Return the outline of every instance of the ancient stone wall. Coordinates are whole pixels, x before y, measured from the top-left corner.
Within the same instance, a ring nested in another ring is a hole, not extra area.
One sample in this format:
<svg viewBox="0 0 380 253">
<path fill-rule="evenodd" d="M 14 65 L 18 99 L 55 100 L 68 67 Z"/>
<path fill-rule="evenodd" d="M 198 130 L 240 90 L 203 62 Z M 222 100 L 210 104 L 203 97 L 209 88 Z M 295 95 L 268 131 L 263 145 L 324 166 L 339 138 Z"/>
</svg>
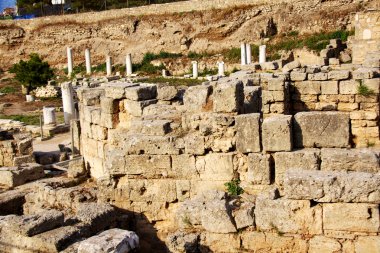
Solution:
<svg viewBox="0 0 380 253">
<path fill-rule="evenodd" d="M 0 131 L 0 167 L 9 167 L 16 166 L 20 165 L 24 163 L 29 163 L 34 161 L 32 143 L 32 137 L 28 134 L 15 134 L 9 131 Z"/>
</svg>

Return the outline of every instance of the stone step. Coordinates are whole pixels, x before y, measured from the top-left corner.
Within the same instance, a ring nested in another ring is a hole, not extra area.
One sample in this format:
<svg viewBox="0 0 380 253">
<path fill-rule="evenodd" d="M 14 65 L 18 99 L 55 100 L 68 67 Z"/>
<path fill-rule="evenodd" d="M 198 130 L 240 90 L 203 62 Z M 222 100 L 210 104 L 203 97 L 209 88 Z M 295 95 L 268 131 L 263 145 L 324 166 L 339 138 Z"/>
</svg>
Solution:
<svg viewBox="0 0 380 253">
<path fill-rule="evenodd" d="M 27 182 L 36 180 L 44 177 L 45 176 L 43 167 L 41 165 L 34 163 L 30 163 L 17 167 L 4 167 L 0 168 L 0 185 L 4 185 L 11 188 L 14 187 L 24 184 Z"/>
</svg>

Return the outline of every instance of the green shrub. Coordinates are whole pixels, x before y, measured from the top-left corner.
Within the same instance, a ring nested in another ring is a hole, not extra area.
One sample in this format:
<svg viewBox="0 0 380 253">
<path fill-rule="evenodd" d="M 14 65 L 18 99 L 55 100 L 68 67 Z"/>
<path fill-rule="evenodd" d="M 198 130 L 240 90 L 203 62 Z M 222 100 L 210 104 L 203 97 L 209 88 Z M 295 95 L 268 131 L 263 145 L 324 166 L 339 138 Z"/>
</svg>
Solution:
<svg viewBox="0 0 380 253">
<path fill-rule="evenodd" d="M 218 73 L 218 69 L 217 68 L 213 69 L 208 69 L 206 66 L 204 70 L 199 73 L 200 74 L 198 75 L 203 77 L 209 75 L 216 75 Z"/>
<path fill-rule="evenodd" d="M 244 193 L 243 187 L 242 189 L 240 186 L 240 180 L 238 179 L 234 179 L 224 184 L 226 186 L 228 194 L 232 196 L 237 196 L 243 193 Z"/>
<path fill-rule="evenodd" d="M 0 93 L 9 94 L 18 92 L 17 91 L 17 89 L 15 87 L 11 86 L 5 86 L 7 87 L 0 88 Z"/>
<path fill-rule="evenodd" d="M 360 95 L 368 97 L 369 96 L 374 95 L 374 91 L 367 86 L 363 84 L 362 83 L 361 81 L 360 84 L 357 88 L 357 93 Z"/>
<path fill-rule="evenodd" d="M 0 115 L 0 119 L 9 119 L 22 122 L 28 125 L 39 125 L 40 123 L 40 116 L 38 115 Z"/>
</svg>

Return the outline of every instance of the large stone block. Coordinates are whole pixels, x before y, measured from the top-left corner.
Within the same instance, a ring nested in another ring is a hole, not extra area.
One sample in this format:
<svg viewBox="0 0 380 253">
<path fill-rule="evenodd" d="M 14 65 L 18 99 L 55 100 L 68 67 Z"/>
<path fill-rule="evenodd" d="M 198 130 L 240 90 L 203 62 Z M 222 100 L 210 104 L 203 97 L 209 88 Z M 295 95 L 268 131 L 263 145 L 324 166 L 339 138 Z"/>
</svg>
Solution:
<svg viewBox="0 0 380 253">
<path fill-rule="evenodd" d="M 175 145 L 175 138 L 171 137 L 153 136 L 140 135 L 134 134 L 136 135 L 129 135 L 129 138 L 126 139 L 125 142 L 121 143 L 122 147 L 126 154 L 139 154 L 160 155 L 172 155 L 179 154 L 179 149 Z"/>
<path fill-rule="evenodd" d="M 373 151 L 369 149 L 322 149 L 321 156 L 322 157 L 321 170 L 326 170 L 333 171 L 331 170 L 342 171 L 349 171 L 366 172 L 375 173 L 379 172 L 380 168 L 379 161 L 379 157 L 378 153 Z"/>
<path fill-rule="evenodd" d="M 107 128 L 112 128 L 110 129 L 116 128 L 119 122 L 119 119 L 118 114 L 113 114 L 103 113 L 102 111 L 101 115 L 101 119 L 99 123 L 100 126 Z"/>
<path fill-rule="evenodd" d="M 216 112 L 242 112 L 244 101 L 244 90 L 243 83 L 239 81 L 240 82 L 230 82 L 218 84 L 213 93 L 213 111 Z"/>
<path fill-rule="evenodd" d="M 311 170 L 319 170 L 320 153 L 320 149 L 303 149 L 298 151 L 288 152 L 278 152 L 274 154 L 275 162 L 275 180 L 278 185 L 283 185 L 284 177 L 286 171 L 290 169 Z"/>
<path fill-rule="evenodd" d="M 380 175 L 369 173 L 357 172 L 345 173 L 347 172 L 325 171 L 293 170 L 288 170 L 285 175 L 284 186 L 285 184 L 285 196 L 290 199 L 314 200 L 320 202 L 349 202 L 380 203 L 380 190 L 378 186 L 380 185 Z"/>
<path fill-rule="evenodd" d="M 174 86 L 160 86 L 162 87 L 158 87 L 157 92 L 157 99 L 166 101 L 170 101 L 175 99 L 177 97 L 178 93 L 178 89 Z"/>
<path fill-rule="evenodd" d="M 377 233 L 379 232 L 380 225 L 379 216 L 379 206 L 377 205 L 362 204 L 350 203 L 336 203 L 332 204 L 323 204 L 323 225 L 324 231 L 337 231 L 354 232 Z"/>
<path fill-rule="evenodd" d="M 198 173 L 196 169 L 196 161 L 195 156 L 191 155 L 184 154 L 182 155 L 171 156 L 172 162 L 172 173 L 174 178 L 185 179 L 191 179 L 198 178 Z"/>
<path fill-rule="evenodd" d="M 199 135 L 196 133 L 193 133 L 186 135 L 184 139 L 185 143 L 185 152 L 186 154 L 203 155 L 205 152 L 205 139 L 204 137 Z"/>
<path fill-rule="evenodd" d="M 128 199 L 135 202 L 166 202 L 170 203 L 176 201 L 177 198 L 176 183 L 175 181 L 166 180 L 158 179 L 145 180 L 139 179 L 128 179 L 123 186 L 119 186 L 127 191 Z"/>
<path fill-rule="evenodd" d="M 199 173 L 202 180 L 209 180 L 224 181 L 226 182 L 232 180 L 234 175 L 234 167 L 233 160 L 234 154 L 230 153 L 225 154 L 219 153 L 213 153 L 205 156 L 198 156 L 196 160 L 196 168 Z"/>
<path fill-rule="evenodd" d="M 145 100 L 155 99 L 157 95 L 157 87 L 153 85 L 151 86 L 137 86 L 129 87 L 125 89 L 125 97 L 130 100 L 138 101 Z"/>
<path fill-rule="evenodd" d="M 183 98 L 184 104 L 186 107 L 188 111 L 200 112 L 203 111 L 209 111 L 213 108 L 212 107 L 209 103 L 209 97 L 213 88 L 210 86 L 199 85 L 197 86 L 189 87 L 186 91 Z"/>
<path fill-rule="evenodd" d="M 89 238 L 81 242 L 80 243 L 78 249 L 78 253 L 101 253 L 112 252 L 125 253 L 132 252 L 139 247 L 139 238 L 135 232 L 115 228 L 103 232 L 98 235 Z"/>
<path fill-rule="evenodd" d="M 0 167 L 0 185 L 2 185 L 8 187 L 15 187 L 23 184 L 27 182 L 39 179 L 44 177 L 45 175 L 43 167 L 41 165 L 32 163 L 30 164 L 25 164 L 21 166 L 17 167 Z"/>
<path fill-rule="evenodd" d="M 340 81 L 339 84 L 339 93 L 342 94 L 357 94 L 358 86 L 360 85 L 359 81 L 355 80 L 348 80 L 344 81 Z"/>
<path fill-rule="evenodd" d="M 260 137 L 260 114 L 248 114 L 240 115 L 235 118 L 236 126 L 236 147 L 237 151 L 242 153 L 257 152 L 261 152 Z"/>
<path fill-rule="evenodd" d="M 260 112 L 260 103 L 261 87 L 259 86 L 244 86 L 244 99 L 243 112 L 246 114 L 251 113 L 255 113 Z"/>
<path fill-rule="evenodd" d="M 163 136 L 171 131 L 171 127 L 170 126 L 172 121 L 166 120 L 136 120 L 131 122 L 131 125 L 129 131 L 134 133 L 138 133 L 146 135 L 150 135 Z"/>
<path fill-rule="evenodd" d="M 321 94 L 321 82 L 317 81 L 305 81 L 301 82 L 295 82 L 294 86 L 295 88 L 295 93 L 300 94 L 317 95 Z"/>
<path fill-rule="evenodd" d="M 349 113 L 333 112 L 302 112 L 296 114 L 294 118 L 294 136 L 295 146 L 300 148 L 303 147 L 349 147 L 350 145 L 349 139 L 350 135 Z"/>
<path fill-rule="evenodd" d="M 333 70 L 328 73 L 328 79 L 333 80 L 344 80 L 349 78 L 350 76 L 350 71 L 346 70 Z"/>
<path fill-rule="evenodd" d="M 207 233 L 207 232 L 201 234 L 200 242 L 201 246 L 199 247 L 204 248 L 205 248 L 211 251 L 209 252 L 218 252 L 231 253 L 238 252 L 240 249 L 240 239 L 238 235 L 234 233 L 229 234 Z"/>
<path fill-rule="evenodd" d="M 252 153 L 248 155 L 248 163 L 247 170 L 245 173 L 241 173 L 241 179 L 244 181 L 248 181 L 249 183 L 263 185 L 268 185 L 270 184 L 272 179 L 271 176 L 272 176 L 273 164 L 272 158 L 270 155 L 266 154 L 256 154 Z"/>
<path fill-rule="evenodd" d="M 170 173 L 171 169 L 171 163 L 170 156 L 166 155 L 126 155 L 125 158 L 125 174 L 130 175 L 140 175 L 146 178 L 155 178 L 166 177 Z"/>
<path fill-rule="evenodd" d="M 272 199 L 264 195 L 259 195 L 256 201 L 255 218 L 257 228 L 263 231 L 270 231 L 274 230 L 280 233 L 289 233 L 318 234 L 322 234 L 322 207 L 318 205 L 312 207 L 310 201 L 302 200 L 289 200 L 284 198 Z"/>
<path fill-rule="evenodd" d="M 336 240 L 335 239 L 322 236 L 314 236 L 309 242 L 310 244 L 308 253 L 312 253 L 329 252 L 340 252 L 340 251 L 342 247 L 340 243 Z"/>
<path fill-rule="evenodd" d="M 357 240 L 354 245 L 355 245 L 355 253 L 375 253 L 380 252 L 380 237 L 378 236 L 359 236 Z"/>
<path fill-rule="evenodd" d="M 286 151 L 291 151 L 293 146 L 292 139 L 292 115 L 280 115 L 278 116 L 274 116 L 264 119 L 262 126 L 262 140 L 263 150 L 271 152 Z"/>
<path fill-rule="evenodd" d="M 106 97 L 101 97 L 100 101 L 101 101 L 100 105 L 101 107 L 101 111 L 105 113 L 111 114 L 118 113 L 119 111 L 119 101 L 112 98 Z"/>
<path fill-rule="evenodd" d="M 139 117 L 143 115 L 143 110 L 150 105 L 158 103 L 156 99 L 140 101 L 136 101 L 127 99 L 125 100 L 124 101 L 124 105 L 125 111 L 132 115 L 133 116 Z"/>
</svg>

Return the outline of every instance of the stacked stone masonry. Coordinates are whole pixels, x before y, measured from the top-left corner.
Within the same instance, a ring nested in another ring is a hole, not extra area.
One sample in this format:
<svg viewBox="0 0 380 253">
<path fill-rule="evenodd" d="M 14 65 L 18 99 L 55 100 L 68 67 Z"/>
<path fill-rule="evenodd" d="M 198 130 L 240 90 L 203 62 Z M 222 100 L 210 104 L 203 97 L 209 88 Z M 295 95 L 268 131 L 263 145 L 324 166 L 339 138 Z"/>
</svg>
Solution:
<svg viewBox="0 0 380 253">
<path fill-rule="evenodd" d="M 380 251 L 379 180 L 379 94 L 380 78 L 378 69 L 347 64 L 331 67 L 299 66 L 285 73 L 264 73 L 249 71 L 240 71 L 228 77 L 191 87 L 172 87 L 143 83 L 106 83 L 97 88 L 79 89 L 81 133 L 81 147 L 88 169 L 99 185 L 102 199 L 118 207 L 142 214 L 155 225 L 159 238 L 165 241 L 172 252 L 185 252 L 186 247 L 204 247 L 214 252 L 376 252 Z M 245 192 L 239 201 L 224 194 L 226 183 L 238 178 Z M 152 235 L 140 227 L 137 231 L 141 239 Z M 371 90 L 370 94 L 360 94 L 359 85 L 365 85 Z"/>
</svg>

